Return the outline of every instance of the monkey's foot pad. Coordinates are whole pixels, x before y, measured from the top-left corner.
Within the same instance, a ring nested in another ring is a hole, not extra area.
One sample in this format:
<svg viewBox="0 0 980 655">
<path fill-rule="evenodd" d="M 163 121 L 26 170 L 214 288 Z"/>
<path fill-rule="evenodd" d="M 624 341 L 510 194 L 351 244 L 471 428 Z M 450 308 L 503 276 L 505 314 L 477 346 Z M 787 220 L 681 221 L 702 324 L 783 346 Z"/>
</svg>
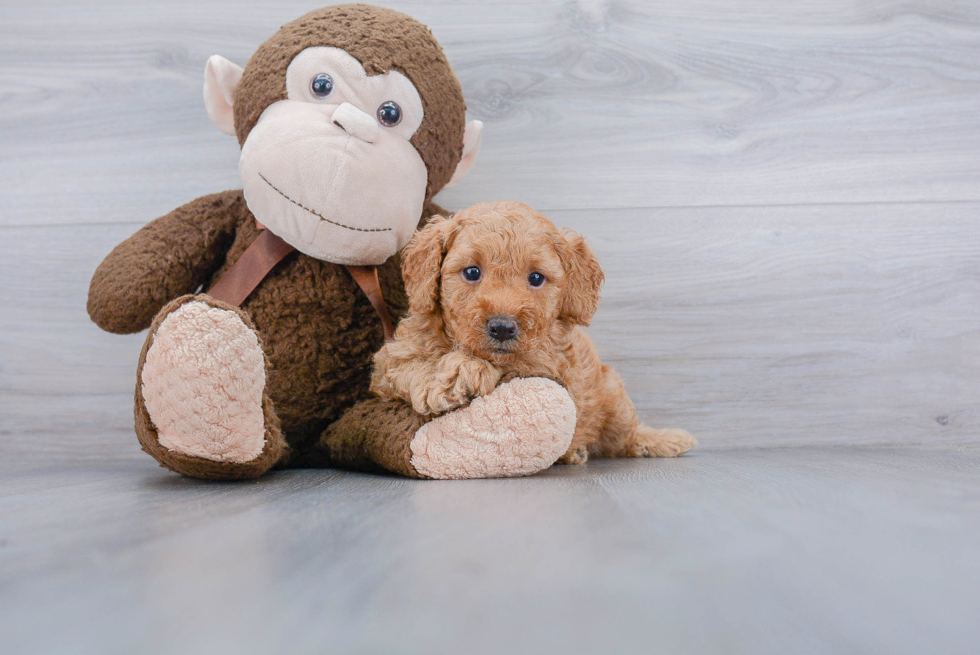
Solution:
<svg viewBox="0 0 980 655">
<path fill-rule="evenodd" d="M 265 382 L 264 356 L 256 335 L 234 311 L 218 308 L 201 301 L 192 301 L 182 305 L 167 316 L 154 333 L 141 374 L 142 392 L 147 411 L 156 429 L 160 445 L 176 453 L 217 462 L 246 463 L 259 457 L 265 444 L 263 393 Z"/>
<path fill-rule="evenodd" d="M 541 378 L 516 379 L 501 385 L 490 394 L 476 399 L 468 406 L 439 417 L 419 428 L 410 444 L 412 466 L 421 474 L 429 478 L 452 479 L 505 477 L 530 475 L 551 466 L 569 447 L 576 426 L 576 411 L 574 403 L 565 389 L 553 381 Z"/>
</svg>

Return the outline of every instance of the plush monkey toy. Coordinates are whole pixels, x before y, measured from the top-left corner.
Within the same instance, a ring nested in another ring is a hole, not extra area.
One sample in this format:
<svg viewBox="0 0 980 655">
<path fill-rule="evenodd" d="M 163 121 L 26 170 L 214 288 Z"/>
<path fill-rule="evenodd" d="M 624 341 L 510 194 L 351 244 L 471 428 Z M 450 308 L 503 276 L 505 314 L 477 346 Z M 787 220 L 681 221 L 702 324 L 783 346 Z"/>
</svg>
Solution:
<svg viewBox="0 0 980 655">
<path fill-rule="evenodd" d="M 468 173 L 479 148 L 482 123 L 465 123 L 465 106 L 457 78 L 427 27 L 392 10 L 357 4 L 323 8 L 285 25 L 256 51 L 244 69 L 217 55 L 207 62 L 204 89 L 206 110 L 219 129 L 237 137 L 241 146 L 240 173 L 244 189 L 203 196 L 146 225 L 107 256 L 92 277 L 88 302 L 89 315 L 103 329 L 120 334 L 150 329 L 138 365 L 135 405 L 136 432 L 143 449 L 169 470 L 204 479 L 252 479 L 275 467 L 333 466 L 390 471 L 417 477 L 485 477 L 529 474 L 551 465 L 568 448 L 575 422 L 574 406 L 565 390 L 548 379 L 513 380 L 471 405 L 434 419 L 416 414 L 406 402 L 373 399 L 368 392 L 371 358 L 389 331 L 387 307 L 400 316 L 408 306 L 396 254 L 427 219 L 443 211 L 431 201 L 435 193 Z"/>
</svg>

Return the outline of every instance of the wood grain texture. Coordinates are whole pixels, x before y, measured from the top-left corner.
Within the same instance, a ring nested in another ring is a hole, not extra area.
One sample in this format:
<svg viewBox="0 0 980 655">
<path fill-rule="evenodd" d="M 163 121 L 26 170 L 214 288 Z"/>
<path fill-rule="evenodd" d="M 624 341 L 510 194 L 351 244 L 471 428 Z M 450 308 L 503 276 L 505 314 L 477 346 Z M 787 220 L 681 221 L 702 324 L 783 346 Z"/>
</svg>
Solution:
<svg viewBox="0 0 980 655">
<path fill-rule="evenodd" d="M 760 205 L 793 203 L 980 200 L 980 7 L 971 3 L 917 1 L 739 2 L 737 9 L 719 0 L 636 2 L 548 0 L 544 2 L 391 2 L 430 25 L 460 76 L 472 116 L 487 121 L 483 152 L 471 177 L 444 198 L 455 207 L 489 199 L 516 198 L 540 208 Z M 237 187 L 237 144 L 210 125 L 201 102 L 202 73 L 207 56 L 219 52 L 241 64 L 278 25 L 316 6 L 307 2 L 212 2 L 145 5 L 137 2 L 30 2 L 15 0 L 0 9 L 0 225 L 144 222 L 204 193 Z"/>
<path fill-rule="evenodd" d="M 217 484 L 183 479 L 154 467 L 152 462 L 80 464 L 68 469 L 0 462 L 0 627 L 6 654 L 70 653 L 496 653 L 831 654 L 836 655 L 973 654 L 980 639 L 977 587 L 980 582 L 980 449 L 804 448 L 695 452 L 681 459 L 590 462 L 582 467 L 558 467 L 528 479 L 432 482 L 325 471 L 288 471 L 246 484 Z"/>
</svg>

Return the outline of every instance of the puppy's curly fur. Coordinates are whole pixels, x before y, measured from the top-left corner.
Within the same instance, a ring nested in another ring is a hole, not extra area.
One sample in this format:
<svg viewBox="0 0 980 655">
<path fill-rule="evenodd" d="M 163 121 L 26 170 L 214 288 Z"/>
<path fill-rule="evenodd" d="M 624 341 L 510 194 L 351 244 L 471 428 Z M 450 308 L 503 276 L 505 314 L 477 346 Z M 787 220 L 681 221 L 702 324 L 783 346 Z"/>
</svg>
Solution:
<svg viewBox="0 0 980 655">
<path fill-rule="evenodd" d="M 602 363 L 588 335 L 578 325 L 587 325 L 596 309 L 604 272 L 581 236 L 559 231 L 547 218 L 522 203 L 507 201 L 475 205 L 449 218 L 435 217 L 413 240 L 403 253 L 403 273 L 410 307 L 392 339 L 376 354 L 371 389 L 383 398 L 402 398 L 423 414 L 443 413 L 466 404 L 474 397 L 489 394 L 500 382 L 516 377 L 547 377 L 565 385 L 577 408 L 577 424 L 570 448 L 559 462 L 582 463 L 590 456 L 619 457 L 672 457 L 685 453 L 696 441 L 684 430 L 654 429 L 639 423 L 632 403 L 617 372 Z"/>
</svg>

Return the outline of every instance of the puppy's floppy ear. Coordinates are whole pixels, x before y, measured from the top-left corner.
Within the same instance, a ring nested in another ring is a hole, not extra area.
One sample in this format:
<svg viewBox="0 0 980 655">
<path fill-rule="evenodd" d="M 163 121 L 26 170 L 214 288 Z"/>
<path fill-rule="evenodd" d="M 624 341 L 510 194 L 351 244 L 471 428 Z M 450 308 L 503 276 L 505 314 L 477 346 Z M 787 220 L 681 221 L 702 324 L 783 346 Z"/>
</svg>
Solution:
<svg viewBox="0 0 980 655">
<path fill-rule="evenodd" d="M 438 304 L 441 267 L 449 239 L 457 227 L 457 222 L 451 217 L 433 216 L 424 228 L 415 234 L 412 240 L 402 252 L 402 272 L 411 312 L 418 314 L 426 314 L 434 312 Z"/>
<path fill-rule="evenodd" d="M 604 280 L 604 275 L 597 259 L 582 237 L 565 229 L 558 241 L 557 252 L 565 270 L 566 278 L 559 310 L 559 318 L 574 324 L 587 326 L 596 310 L 600 294 L 600 288 Z"/>
</svg>

